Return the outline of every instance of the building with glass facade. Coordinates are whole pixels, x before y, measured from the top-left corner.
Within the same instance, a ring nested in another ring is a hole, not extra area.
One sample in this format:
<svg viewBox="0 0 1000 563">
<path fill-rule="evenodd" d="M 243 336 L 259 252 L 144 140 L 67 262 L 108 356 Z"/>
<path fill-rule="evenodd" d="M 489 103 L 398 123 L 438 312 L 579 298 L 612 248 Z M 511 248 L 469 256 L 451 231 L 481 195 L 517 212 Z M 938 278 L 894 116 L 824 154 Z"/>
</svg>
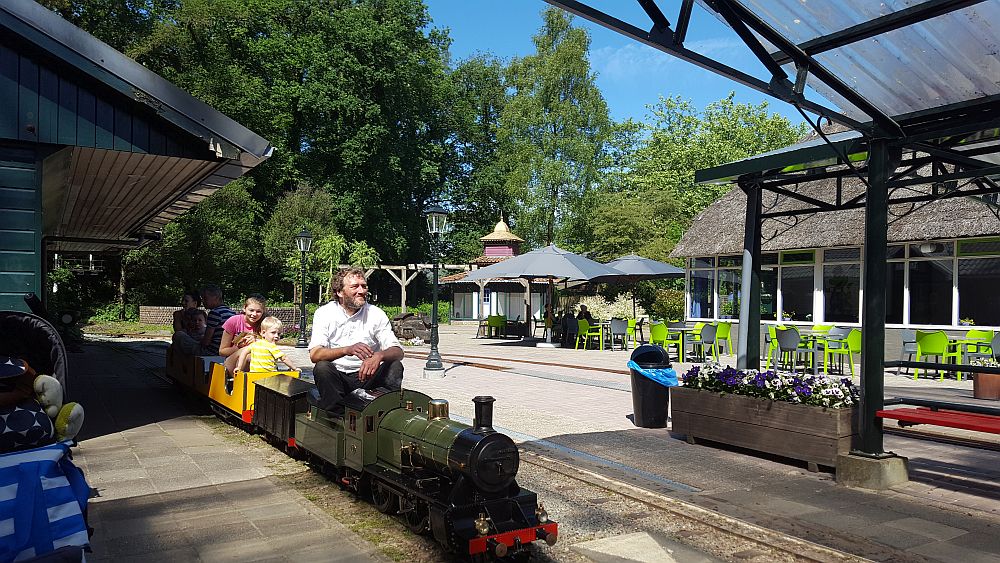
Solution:
<svg viewBox="0 0 1000 563">
<path fill-rule="evenodd" d="M 1000 285 L 1000 209 L 994 201 L 970 196 L 891 208 L 888 236 L 887 282 L 885 288 L 887 326 L 897 328 L 958 328 L 973 322 L 976 326 L 1000 327 L 1000 302 L 995 292 Z M 761 320 L 860 326 L 861 311 L 864 210 L 858 209 L 764 220 L 762 229 Z M 739 319 L 741 283 L 743 222 L 746 199 L 742 191 L 736 187 L 704 210 L 696 219 L 675 248 L 673 256 L 686 258 L 686 317 L 691 320 Z M 797 192 L 819 194 L 832 188 L 827 182 L 796 186 Z M 764 204 L 772 208 L 795 204 L 780 197 Z"/>
</svg>

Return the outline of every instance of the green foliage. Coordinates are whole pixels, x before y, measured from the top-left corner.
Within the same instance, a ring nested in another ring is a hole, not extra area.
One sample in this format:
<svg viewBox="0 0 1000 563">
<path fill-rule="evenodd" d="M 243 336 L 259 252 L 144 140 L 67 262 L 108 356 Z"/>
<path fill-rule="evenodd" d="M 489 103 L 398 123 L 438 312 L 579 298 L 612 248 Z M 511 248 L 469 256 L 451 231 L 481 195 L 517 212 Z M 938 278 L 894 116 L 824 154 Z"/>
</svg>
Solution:
<svg viewBox="0 0 1000 563">
<path fill-rule="evenodd" d="M 124 320 L 122 316 L 122 309 L 119 303 L 113 302 L 97 308 L 89 317 L 88 323 L 96 323 L 117 322 L 123 320 L 129 322 L 137 322 L 139 317 L 137 305 L 126 305 L 125 309 Z"/>
<path fill-rule="evenodd" d="M 769 113 L 766 101 L 758 105 L 735 103 L 732 92 L 728 97 L 710 104 L 701 113 L 689 102 L 677 96 L 662 98 L 651 109 L 650 122 L 643 125 L 644 137 L 633 154 L 623 151 L 620 191 L 598 202 L 592 212 L 590 226 L 594 254 L 598 259 L 609 260 L 625 254 L 634 253 L 664 261 L 695 215 L 727 191 L 730 186 L 698 185 L 694 183 L 694 171 L 749 157 L 793 143 L 805 133 L 805 124 L 794 126 L 784 117 Z"/>
<path fill-rule="evenodd" d="M 684 310 L 685 302 L 685 294 L 683 290 L 673 289 L 657 290 L 657 299 L 653 305 L 652 309 L 652 313 L 655 318 L 666 320 L 680 320 L 685 318 Z"/>
<path fill-rule="evenodd" d="M 507 176 L 507 188 L 518 197 L 514 221 L 520 236 L 532 247 L 555 242 L 577 249 L 582 241 L 593 193 L 602 179 L 602 169 L 608 164 L 606 146 L 612 127 L 605 101 L 597 87 L 587 56 L 590 40 L 586 30 L 570 26 L 571 16 L 555 7 L 543 11 L 544 26 L 533 39 L 537 53 L 512 61 L 507 72 L 508 87 L 514 91 L 500 115 L 498 135 L 501 146 L 500 159 Z"/>
</svg>

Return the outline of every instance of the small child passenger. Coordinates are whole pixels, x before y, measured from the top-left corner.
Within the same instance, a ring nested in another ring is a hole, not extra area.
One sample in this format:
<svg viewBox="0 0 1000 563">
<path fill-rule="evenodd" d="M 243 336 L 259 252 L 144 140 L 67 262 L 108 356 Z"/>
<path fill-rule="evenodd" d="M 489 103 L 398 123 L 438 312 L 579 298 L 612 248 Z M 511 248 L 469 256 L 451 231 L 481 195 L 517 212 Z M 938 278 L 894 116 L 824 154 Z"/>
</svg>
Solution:
<svg viewBox="0 0 1000 563">
<path fill-rule="evenodd" d="M 277 361 L 281 360 L 287 367 L 293 370 L 298 370 L 276 344 L 280 336 L 281 321 L 274 316 L 264 318 L 261 322 L 261 338 L 252 343 L 249 347 L 249 372 L 270 372 L 277 371 Z"/>
<path fill-rule="evenodd" d="M 248 346 L 256 340 L 260 330 L 260 323 L 265 314 L 266 306 L 266 301 L 262 295 L 254 294 L 246 299 L 242 313 L 229 318 L 223 325 L 223 334 L 219 350 L 219 354 L 226 357 L 225 364 L 227 375 L 231 376 L 238 367 L 245 365 L 249 352 Z"/>
<path fill-rule="evenodd" d="M 188 308 L 183 310 L 182 321 L 183 330 L 174 333 L 172 340 L 177 350 L 188 355 L 201 355 L 206 352 L 200 344 L 200 342 L 206 330 L 207 322 L 207 315 L 205 311 L 197 308 Z"/>
</svg>

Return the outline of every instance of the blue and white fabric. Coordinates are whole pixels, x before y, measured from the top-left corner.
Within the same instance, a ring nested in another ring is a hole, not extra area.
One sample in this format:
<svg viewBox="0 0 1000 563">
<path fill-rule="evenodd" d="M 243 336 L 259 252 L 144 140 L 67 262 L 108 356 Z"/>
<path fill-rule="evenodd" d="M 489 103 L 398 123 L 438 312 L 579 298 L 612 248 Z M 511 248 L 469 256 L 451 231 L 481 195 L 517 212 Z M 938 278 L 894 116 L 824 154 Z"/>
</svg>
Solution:
<svg viewBox="0 0 1000 563">
<path fill-rule="evenodd" d="M 90 489 L 81 471 L 70 460 L 68 443 L 58 443 L 43 447 L 0 455 L 0 561 L 21 561 L 33 558 L 66 546 L 87 546 L 89 542 L 88 530 L 84 517 Z"/>
</svg>

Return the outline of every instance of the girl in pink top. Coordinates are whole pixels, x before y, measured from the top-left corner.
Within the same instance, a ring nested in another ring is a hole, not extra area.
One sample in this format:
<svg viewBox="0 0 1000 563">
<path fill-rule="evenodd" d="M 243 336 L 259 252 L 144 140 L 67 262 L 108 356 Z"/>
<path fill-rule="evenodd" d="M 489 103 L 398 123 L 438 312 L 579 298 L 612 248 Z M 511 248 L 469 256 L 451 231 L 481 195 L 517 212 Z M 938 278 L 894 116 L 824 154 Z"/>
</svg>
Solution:
<svg viewBox="0 0 1000 563">
<path fill-rule="evenodd" d="M 248 359 L 249 345 L 255 341 L 260 331 L 260 322 L 264 316 L 266 309 L 265 299 L 259 295 L 252 295 L 246 299 L 242 313 L 229 318 L 223 323 L 223 333 L 219 352 L 221 356 L 226 356 L 225 365 L 228 375 L 232 375 L 236 370 L 241 368 Z"/>
</svg>

